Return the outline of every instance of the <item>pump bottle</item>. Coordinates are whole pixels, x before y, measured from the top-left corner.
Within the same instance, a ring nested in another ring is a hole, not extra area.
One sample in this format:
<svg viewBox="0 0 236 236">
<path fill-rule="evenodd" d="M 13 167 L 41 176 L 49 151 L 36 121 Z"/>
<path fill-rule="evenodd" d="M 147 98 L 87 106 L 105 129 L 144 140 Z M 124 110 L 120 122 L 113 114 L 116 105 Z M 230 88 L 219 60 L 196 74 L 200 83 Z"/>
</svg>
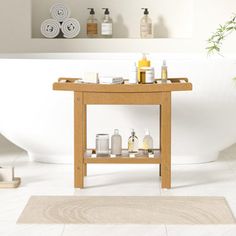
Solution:
<svg viewBox="0 0 236 236">
<path fill-rule="evenodd" d="M 144 15 L 141 19 L 140 26 L 140 37 L 143 38 L 153 38 L 152 19 L 151 21 L 151 17 L 150 19 L 149 14 L 148 8 L 142 8 L 143 11 L 144 9 Z"/>
<path fill-rule="evenodd" d="M 90 9 L 90 14 L 88 19 L 87 22 L 87 37 L 92 38 L 97 37 L 98 35 L 98 22 L 96 18 L 95 17 L 95 12 L 93 8 L 88 8 L 89 11 Z"/>
<path fill-rule="evenodd" d="M 106 11 L 104 11 L 104 15 L 101 25 L 101 33 L 102 37 L 107 38 L 111 38 L 113 33 L 113 27 L 112 20 L 110 16 L 110 13 L 108 8 L 101 8 Z"/>
</svg>

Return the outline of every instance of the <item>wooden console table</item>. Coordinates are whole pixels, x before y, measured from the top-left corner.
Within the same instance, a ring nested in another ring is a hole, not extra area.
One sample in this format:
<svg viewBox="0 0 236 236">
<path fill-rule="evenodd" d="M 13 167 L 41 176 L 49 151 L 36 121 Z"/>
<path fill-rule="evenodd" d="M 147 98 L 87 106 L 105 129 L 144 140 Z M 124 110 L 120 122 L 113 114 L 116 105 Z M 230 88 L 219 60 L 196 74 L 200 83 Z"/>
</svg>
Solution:
<svg viewBox="0 0 236 236">
<path fill-rule="evenodd" d="M 59 82 L 53 84 L 53 90 L 74 91 L 74 184 L 75 188 L 84 188 L 84 178 L 87 174 L 87 164 L 91 163 L 95 164 L 128 164 L 126 163 L 135 164 L 159 164 L 160 168 L 161 184 L 162 188 L 171 188 L 171 91 L 183 91 L 192 90 L 192 84 L 185 78 L 178 78 L 176 79 L 168 79 L 167 83 L 163 83 L 158 79 L 156 84 L 137 84 L 133 85 L 129 84 L 115 85 L 89 84 L 84 84 L 74 83 L 75 79 L 67 79 L 65 80 L 59 79 Z M 160 149 L 155 151 L 154 158 L 149 158 L 141 153 L 134 158 L 130 158 L 126 150 L 123 153 L 121 157 L 111 158 L 107 156 L 94 158 L 89 155 L 88 156 L 86 130 L 87 132 L 86 119 L 86 105 L 104 105 L 106 104 L 123 105 L 160 105 Z"/>
</svg>

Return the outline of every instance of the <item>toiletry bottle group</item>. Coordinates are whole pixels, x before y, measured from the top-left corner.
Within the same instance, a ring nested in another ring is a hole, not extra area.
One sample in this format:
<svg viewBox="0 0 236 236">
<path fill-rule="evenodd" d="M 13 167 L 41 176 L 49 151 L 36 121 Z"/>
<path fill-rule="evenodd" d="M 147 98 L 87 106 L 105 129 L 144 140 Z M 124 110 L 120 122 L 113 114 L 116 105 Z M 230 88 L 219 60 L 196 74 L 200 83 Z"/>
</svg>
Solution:
<svg viewBox="0 0 236 236">
<path fill-rule="evenodd" d="M 96 137 L 96 149 L 95 151 L 94 149 L 92 154 L 101 155 L 109 155 L 109 152 L 111 156 L 112 157 L 121 156 L 122 154 L 122 138 L 120 134 L 118 129 L 115 129 L 113 134 L 111 138 L 111 151 L 110 153 L 109 150 L 109 134 L 97 134 Z M 128 153 L 135 156 L 139 151 L 139 140 L 133 128 L 131 134 L 131 135 L 128 139 Z M 152 153 L 153 153 L 153 139 L 148 129 L 146 129 L 142 144 L 143 152 L 146 155 Z"/>
<path fill-rule="evenodd" d="M 102 8 L 103 11 L 104 9 L 104 15 L 101 22 L 101 31 L 100 33 L 103 38 L 111 38 L 113 33 L 113 26 L 112 19 L 110 16 L 110 12 L 108 8 Z M 98 21 L 95 16 L 95 12 L 94 8 L 88 8 L 88 10 L 90 10 L 88 19 L 87 20 L 87 37 L 90 38 L 95 38 L 99 36 L 98 34 L 98 30 L 99 26 Z"/>
</svg>

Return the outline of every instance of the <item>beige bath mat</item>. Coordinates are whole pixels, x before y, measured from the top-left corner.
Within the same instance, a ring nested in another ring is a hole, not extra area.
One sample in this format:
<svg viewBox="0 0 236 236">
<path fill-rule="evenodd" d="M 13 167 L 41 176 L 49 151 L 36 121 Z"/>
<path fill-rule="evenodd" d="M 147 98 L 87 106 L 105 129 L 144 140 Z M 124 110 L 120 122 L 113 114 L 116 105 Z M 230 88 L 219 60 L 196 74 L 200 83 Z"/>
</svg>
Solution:
<svg viewBox="0 0 236 236">
<path fill-rule="evenodd" d="M 87 197 L 65 196 L 32 196 L 29 200 L 23 212 L 19 218 L 17 223 L 36 224 L 119 224 L 234 224 L 235 220 L 225 198 L 219 197 L 131 197 L 133 196 L 125 197 L 91 196 Z"/>
</svg>

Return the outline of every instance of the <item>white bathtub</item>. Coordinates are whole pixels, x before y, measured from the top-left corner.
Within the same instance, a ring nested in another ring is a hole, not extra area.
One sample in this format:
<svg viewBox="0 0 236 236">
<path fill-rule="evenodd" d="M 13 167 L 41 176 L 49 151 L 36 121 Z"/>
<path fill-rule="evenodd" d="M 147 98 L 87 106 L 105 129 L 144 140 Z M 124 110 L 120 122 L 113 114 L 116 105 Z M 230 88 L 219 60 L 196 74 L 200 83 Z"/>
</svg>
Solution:
<svg viewBox="0 0 236 236">
<path fill-rule="evenodd" d="M 26 150 L 29 154 L 32 160 L 44 162 L 59 163 L 71 163 L 73 159 L 73 93 L 52 91 L 52 84 L 59 76 L 78 77 L 82 76 L 84 71 L 98 71 L 102 73 L 128 76 L 121 71 L 128 71 L 137 55 L 127 56 L 125 61 L 113 55 L 111 59 L 88 60 L 76 59 L 70 60 L 66 59 L 0 59 L 1 78 L 0 93 L 0 132 L 11 141 Z M 187 76 L 193 84 L 193 92 L 177 92 L 173 94 L 172 131 L 172 158 L 174 163 L 202 163 L 216 160 L 219 152 L 236 142 L 236 86 L 232 79 L 236 74 L 236 65 L 234 59 L 208 59 L 197 56 L 179 57 L 171 55 L 167 55 L 170 76 Z M 88 147 L 94 147 L 95 133 L 104 132 L 112 133 L 114 128 L 119 128 L 123 136 L 123 146 L 127 147 L 127 139 L 131 128 L 135 128 L 141 142 L 145 128 L 149 128 L 155 140 L 154 144 L 158 147 L 158 111 L 157 107 L 97 106 L 88 108 Z M 162 58 L 157 55 L 151 55 L 153 63 L 159 73 Z"/>
</svg>

